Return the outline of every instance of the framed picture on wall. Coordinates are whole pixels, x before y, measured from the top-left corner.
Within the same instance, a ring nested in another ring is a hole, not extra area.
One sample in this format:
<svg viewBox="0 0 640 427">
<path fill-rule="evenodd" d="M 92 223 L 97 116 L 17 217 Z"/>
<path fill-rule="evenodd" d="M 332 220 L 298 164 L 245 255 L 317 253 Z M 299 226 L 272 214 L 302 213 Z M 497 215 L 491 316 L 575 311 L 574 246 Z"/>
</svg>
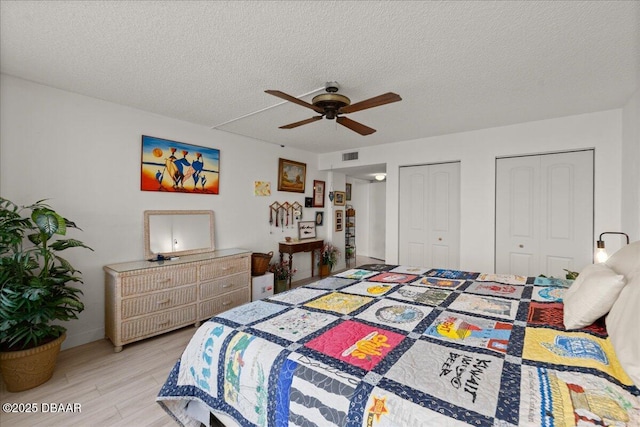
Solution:
<svg viewBox="0 0 640 427">
<path fill-rule="evenodd" d="M 325 181 L 318 180 L 314 180 L 313 191 L 313 207 L 324 207 L 325 184 Z"/>
<path fill-rule="evenodd" d="M 294 161 L 281 158 L 279 159 L 278 178 L 278 191 L 283 191 L 304 193 L 305 189 L 306 169 L 306 164 L 304 163 Z"/>
<path fill-rule="evenodd" d="M 220 150 L 150 136 L 142 135 L 141 172 L 141 191 L 172 192 L 215 195 L 219 194 L 220 155 Z"/>
<path fill-rule="evenodd" d="M 335 213 L 335 232 L 339 232 L 343 231 L 343 227 L 344 211 L 342 210 L 336 210 Z"/>
<path fill-rule="evenodd" d="M 352 184 L 350 183 L 346 183 L 346 201 L 351 201 Z"/>
<path fill-rule="evenodd" d="M 344 206 L 346 202 L 345 200 L 346 196 L 346 193 L 341 191 L 335 191 L 334 194 L 334 205 L 339 206 Z"/>
<path fill-rule="evenodd" d="M 299 240 L 310 239 L 317 237 L 316 232 L 316 221 L 298 221 L 298 234 Z"/>
<path fill-rule="evenodd" d="M 316 211 L 315 218 L 315 222 L 316 226 L 322 226 L 323 224 L 324 212 L 322 211 Z"/>
</svg>

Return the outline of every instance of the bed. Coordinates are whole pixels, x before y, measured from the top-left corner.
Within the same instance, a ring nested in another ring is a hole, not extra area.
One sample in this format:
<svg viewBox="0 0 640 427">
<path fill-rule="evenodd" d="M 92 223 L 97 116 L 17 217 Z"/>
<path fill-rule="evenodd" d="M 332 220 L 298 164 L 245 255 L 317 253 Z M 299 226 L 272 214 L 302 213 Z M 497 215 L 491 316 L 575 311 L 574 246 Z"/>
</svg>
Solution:
<svg viewBox="0 0 640 427">
<path fill-rule="evenodd" d="M 379 264 L 364 265 L 269 298 L 249 303 L 213 317 L 198 329 L 161 389 L 156 401 L 180 424 L 188 426 L 211 425 L 217 419 L 227 425 L 258 426 L 302 425 L 307 426 L 538 426 L 599 425 L 640 426 L 640 353 L 635 353 L 640 346 L 640 246 L 635 246 L 622 273 L 607 265 L 610 275 L 583 270 L 574 283 L 568 280 Z M 571 305 L 562 304 L 565 294 L 572 295 Z M 564 321 L 576 323 L 568 331 Z"/>
</svg>

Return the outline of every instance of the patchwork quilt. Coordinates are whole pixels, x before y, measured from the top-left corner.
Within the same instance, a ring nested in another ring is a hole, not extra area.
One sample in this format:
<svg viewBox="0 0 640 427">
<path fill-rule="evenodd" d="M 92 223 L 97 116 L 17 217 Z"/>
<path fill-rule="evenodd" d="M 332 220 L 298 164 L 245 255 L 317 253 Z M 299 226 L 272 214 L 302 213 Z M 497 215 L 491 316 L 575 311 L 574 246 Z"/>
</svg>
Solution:
<svg viewBox="0 0 640 427">
<path fill-rule="evenodd" d="M 189 402 L 198 401 L 214 414 L 225 414 L 242 426 L 463 426 L 640 426 L 640 392 L 623 370 L 614 353 L 601 320 L 580 331 L 564 331 L 562 296 L 570 282 L 564 280 L 373 264 L 353 269 L 263 300 L 252 302 L 215 316 L 199 328 L 160 391 L 157 401 L 182 425 L 200 425 L 187 416 Z"/>
</svg>

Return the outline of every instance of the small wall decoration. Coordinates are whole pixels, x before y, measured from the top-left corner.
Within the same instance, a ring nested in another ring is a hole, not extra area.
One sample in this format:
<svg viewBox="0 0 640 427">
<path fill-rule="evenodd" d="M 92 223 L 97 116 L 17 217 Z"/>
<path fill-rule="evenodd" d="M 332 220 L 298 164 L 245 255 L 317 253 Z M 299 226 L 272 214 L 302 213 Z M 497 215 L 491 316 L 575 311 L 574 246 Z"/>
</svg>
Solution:
<svg viewBox="0 0 640 427">
<path fill-rule="evenodd" d="M 346 183 L 346 201 L 351 201 L 352 184 L 350 183 Z"/>
<path fill-rule="evenodd" d="M 157 191 L 208 194 L 219 194 L 219 182 L 220 150 L 183 143 L 149 136 L 142 135 L 141 164 L 141 191 Z"/>
<path fill-rule="evenodd" d="M 321 226 L 323 225 L 323 221 L 324 213 L 323 211 L 317 211 L 315 215 L 315 222 L 316 226 Z"/>
<path fill-rule="evenodd" d="M 304 193 L 305 189 L 306 165 L 307 164 L 281 158 L 279 159 L 278 180 L 278 191 L 284 191 Z"/>
<path fill-rule="evenodd" d="M 324 207 L 325 184 L 325 181 L 318 180 L 314 180 L 313 195 L 313 207 Z"/>
<path fill-rule="evenodd" d="M 286 227 L 287 229 L 291 228 L 296 229 L 295 221 L 299 221 L 302 217 L 302 205 L 296 201 L 291 203 L 286 201 L 282 203 L 276 201 L 269 205 L 269 214 L 270 234 L 273 234 L 273 226 L 275 225 L 276 229 L 281 228 L 283 233 Z"/>
<path fill-rule="evenodd" d="M 345 200 L 345 196 L 346 196 L 345 192 L 339 191 L 335 191 L 334 194 L 334 205 L 339 206 L 344 206 L 346 202 Z"/>
<path fill-rule="evenodd" d="M 313 198 L 311 197 L 305 197 L 305 207 L 313 207 Z"/>
<path fill-rule="evenodd" d="M 338 232 L 343 231 L 343 215 L 344 211 L 342 210 L 336 210 L 335 213 L 335 231 Z"/>
<path fill-rule="evenodd" d="M 316 238 L 316 223 L 313 221 L 300 221 L 298 224 L 298 236 L 299 240 Z"/>
<path fill-rule="evenodd" d="M 271 186 L 270 188 L 271 183 L 267 181 L 254 181 L 254 195 L 257 196 L 270 196 L 271 194 Z"/>
</svg>

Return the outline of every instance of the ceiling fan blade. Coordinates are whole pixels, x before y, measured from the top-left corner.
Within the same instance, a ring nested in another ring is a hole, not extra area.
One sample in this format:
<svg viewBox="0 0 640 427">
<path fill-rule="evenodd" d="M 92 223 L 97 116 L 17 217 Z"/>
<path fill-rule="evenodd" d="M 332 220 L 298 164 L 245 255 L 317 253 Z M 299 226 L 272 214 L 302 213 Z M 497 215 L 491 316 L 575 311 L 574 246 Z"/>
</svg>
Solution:
<svg viewBox="0 0 640 427">
<path fill-rule="evenodd" d="M 350 113 L 383 105 L 403 100 L 399 95 L 389 92 L 384 94 L 365 100 L 340 108 L 339 113 Z"/>
<path fill-rule="evenodd" d="M 296 104 L 312 109 L 318 113 L 322 113 L 324 112 L 322 108 L 316 106 L 299 99 L 280 91 L 276 90 L 265 90 L 265 92 L 272 95 Z"/>
<path fill-rule="evenodd" d="M 358 133 L 363 136 L 372 134 L 377 131 L 372 128 L 366 126 L 360 123 L 350 119 L 346 117 L 337 117 L 336 120 L 338 123 Z"/>
<path fill-rule="evenodd" d="M 318 120 L 322 119 L 323 116 L 315 116 L 298 122 L 297 122 L 282 126 L 278 127 L 281 129 L 290 129 L 303 125 L 314 122 Z"/>
</svg>

